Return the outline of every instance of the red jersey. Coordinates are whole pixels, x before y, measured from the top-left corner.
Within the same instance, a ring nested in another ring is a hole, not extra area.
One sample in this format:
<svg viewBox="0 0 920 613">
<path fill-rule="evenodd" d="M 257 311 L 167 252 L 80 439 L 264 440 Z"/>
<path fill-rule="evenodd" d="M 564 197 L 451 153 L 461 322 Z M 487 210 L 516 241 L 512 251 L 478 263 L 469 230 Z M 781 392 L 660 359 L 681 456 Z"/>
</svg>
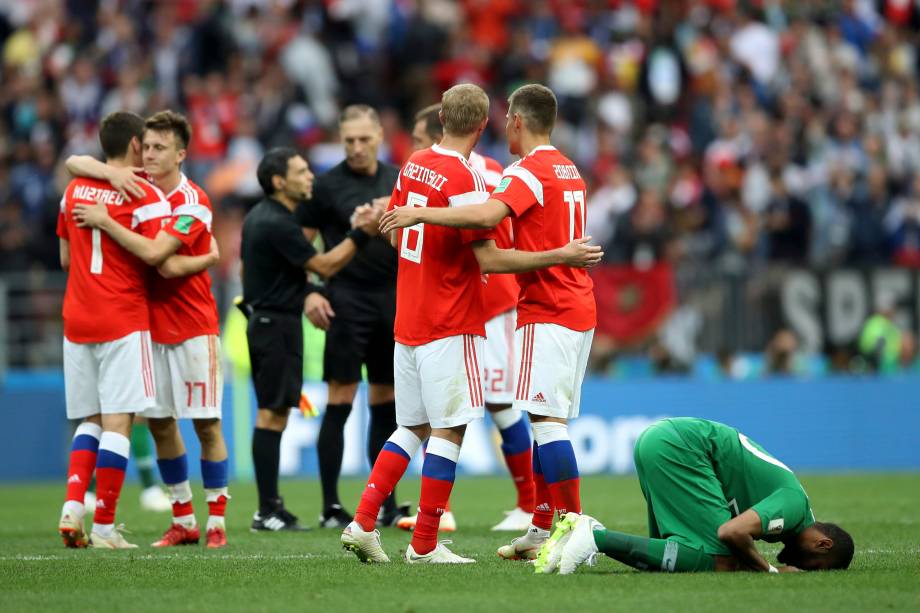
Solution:
<svg viewBox="0 0 920 613">
<path fill-rule="evenodd" d="M 69 242 L 70 264 L 63 306 L 64 336 L 73 343 L 98 343 L 111 341 L 150 327 L 145 282 L 147 267 L 141 260 L 122 248 L 100 229 L 78 228 L 72 214 L 75 204 L 95 204 L 97 200 L 105 203 L 112 218 L 123 226 L 152 239 L 160 228 L 157 219 L 169 214 L 169 206 L 161 192 L 152 185 L 144 183 L 144 196 L 126 202 L 107 181 L 78 176 L 69 183 L 62 198 L 57 226 L 57 236 Z"/>
<path fill-rule="evenodd" d="M 495 234 L 422 224 L 399 230 L 397 246 L 399 257 L 397 280 L 397 306 L 394 329 L 395 340 L 405 345 L 422 345 L 441 338 L 465 334 L 485 335 L 482 297 L 483 282 L 478 263 L 468 243 L 475 240 L 493 238 Z M 388 208 L 399 206 L 447 207 L 483 203 L 488 197 L 484 180 L 460 153 L 436 145 L 412 154 L 401 170 Z"/>
<path fill-rule="evenodd" d="M 211 278 L 206 270 L 188 276 L 168 279 L 151 270 L 148 285 L 151 337 L 154 342 L 165 344 L 176 344 L 197 336 L 219 333 L 219 321 L 216 304 L 211 291 Z M 211 204 L 205 192 L 183 174 L 177 187 L 165 196 L 171 207 L 171 214 L 161 220 L 163 230 L 183 243 L 175 254 L 191 256 L 206 255 L 210 249 L 212 214 Z"/>
<path fill-rule="evenodd" d="M 490 273 L 487 277 L 487 282 L 484 292 L 484 308 L 486 321 L 513 308 L 517 305 L 520 289 L 514 274 Z M 491 158 L 481 155 L 473 151 L 469 159 L 470 165 L 482 175 L 490 193 L 498 185 L 502 177 L 503 169 L 500 163 Z M 511 219 L 505 218 L 494 228 L 496 244 L 500 249 L 510 249 L 514 248 Z"/>
<path fill-rule="evenodd" d="M 553 146 L 539 146 L 525 157 L 507 168 L 499 185 L 490 196 L 504 203 L 512 210 L 514 239 L 517 250 L 542 251 L 562 247 L 575 238 L 583 238 L 586 225 L 586 187 L 575 165 Z M 518 327 L 532 323 L 554 323 L 579 332 L 594 328 L 596 324 L 596 307 L 593 292 L 593 282 L 585 269 L 558 265 L 545 269 L 518 274 L 517 279 L 521 287 L 517 321 Z"/>
</svg>

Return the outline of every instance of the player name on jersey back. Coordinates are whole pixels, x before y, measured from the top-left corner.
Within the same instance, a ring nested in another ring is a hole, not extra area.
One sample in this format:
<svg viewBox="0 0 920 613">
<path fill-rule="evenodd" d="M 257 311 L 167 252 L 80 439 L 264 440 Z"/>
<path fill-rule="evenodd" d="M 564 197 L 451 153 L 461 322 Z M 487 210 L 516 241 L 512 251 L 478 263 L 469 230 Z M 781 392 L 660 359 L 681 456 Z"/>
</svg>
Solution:
<svg viewBox="0 0 920 613">
<path fill-rule="evenodd" d="M 433 170 L 409 161 L 406 164 L 401 175 L 409 179 L 414 180 L 427 185 L 436 190 L 441 191 L 448 180 L 445 176 Z"/>
<path fill-rule="evenodd" d="M 99 202 L 108 205 L 112 205 L 119 206 L 124 204 L 124 199 L 120 193 L 115 189 L 89 185 L 75 185 L 71 195 L 72 199 L 90 203 Z"/>
</svg>

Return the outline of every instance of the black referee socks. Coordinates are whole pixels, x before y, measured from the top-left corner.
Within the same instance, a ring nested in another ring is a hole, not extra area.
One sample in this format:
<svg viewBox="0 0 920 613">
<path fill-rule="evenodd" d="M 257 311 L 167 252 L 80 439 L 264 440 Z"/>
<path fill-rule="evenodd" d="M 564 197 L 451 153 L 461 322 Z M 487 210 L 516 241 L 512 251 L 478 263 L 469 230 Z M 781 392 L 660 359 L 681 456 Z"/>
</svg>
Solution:
<svg viewBox="0 0 920 613">
<path fill-rule="evenodd" d="M 267 429 L 255 428 L 252 441 L 252 452 L 256 482 L 259 498 L 260 513 L 270 511 L 270 501 L 279 497 L 278 486 L 279 473 L 281 432 Z"/>
<path fill-rule="evenodd" d="M 337 488 L 344 451 L 344 426 L 352 408 L 352 403 L 327 404 L 318 436 L 317 443 L 318 458 L 324 510 L 335 504 L 341 504 Z"/>
</svg>

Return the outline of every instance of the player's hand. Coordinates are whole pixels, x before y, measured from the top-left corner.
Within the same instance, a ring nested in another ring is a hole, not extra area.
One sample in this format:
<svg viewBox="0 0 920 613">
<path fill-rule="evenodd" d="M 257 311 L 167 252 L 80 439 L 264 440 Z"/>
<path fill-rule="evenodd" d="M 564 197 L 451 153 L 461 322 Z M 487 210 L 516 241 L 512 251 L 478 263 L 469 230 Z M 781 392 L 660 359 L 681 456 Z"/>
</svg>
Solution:
<svg viewBox="0 0 920 613">
<path fill-rule="evenodd" d="M 336 316 L 328 300 L 321 294 L 317 292 L 312 292 L 307 297 L 305 301 L 304 311 L 306 316 L 313 326 L 322 330 L 328 330 L 331 323 L 331 319 Z"/>
<path fill-rule="evenodd" d="M 420 222 L 420 215 L 419 211 L 420 207 L 410 206 L 398 206 L 384 213 L 380 220 L 379 228 L 381 234 L 386 234 L 391 231 L 416 225 Z"/>
<path fill-rule="evenodd" d="M 145 196 L 145 191 L 143 185 L 144 180 L 136 173 L 143 172 L 143 168 L 139 167 L 113 168 L 108 169 L 109 181 L 125 200 L 129 200 Z"/>
<path fill-rule="evenodd" d="M 589 268 L 594 266 L 600 262 L 604 254 L 600 246 L 587 244 L 591 240 L 590 236 L 573 240 L 561 249 L 562 253 L 563 264 L 574 267 L 581 268 Z"/>
<path fill-rule="evenodd" d="M 208 255 L 209 257 L 209 267 L 214 265 L 218 263 L 220 259 L 220 255 L 219 246 L 215 238 L 212 236 L 210 240 L 210 247 Z"/>
<path fill-rule="evenodd" d="M 72 213 L 78 227 L 83 228 L 99 228 L 103 226 L 109 218 L 107 205 L 98 200 L 95 205 L 79 204 L 75 205 Z"/>
<path fill-rule="evenodd" d="M 370 204 L 364 204 L 357 208 L 354 221 L 354 227 L 358 228 L 371 236 L 375 236 L 379 234 L 379 220 L 384 211 Z"/>
<path fill-rule="evenodd" d="M 779 566 L 777 569 L 779 573 L 786 573 L 803 572 L 802 570 L 794 566 L 788 565 L 783 566 Z"/>
</svg>

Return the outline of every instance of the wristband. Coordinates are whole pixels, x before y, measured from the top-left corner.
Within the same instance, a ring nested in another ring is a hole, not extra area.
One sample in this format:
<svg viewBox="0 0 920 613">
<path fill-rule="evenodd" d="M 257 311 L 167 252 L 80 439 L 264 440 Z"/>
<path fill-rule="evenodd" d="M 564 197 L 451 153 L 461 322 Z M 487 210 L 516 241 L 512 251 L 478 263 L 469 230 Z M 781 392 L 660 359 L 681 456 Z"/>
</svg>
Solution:
<svg viewBox="0 0 920 613">
<path fill-rule="evenodd" d="M 779 570 L 771 564 L 769 564 L 769 568 L 768 572 L 771 573 L 779 573 Z"/>
<path fill-rule="evenodd" d="M 366 245 L 370 238 L 370 236 L 362 230 L 358 228 L 354 228 L 349 230 L 345 237 L 352 239 L 353 241 L 359 249 L 365 245 Z"/>
</svg>

